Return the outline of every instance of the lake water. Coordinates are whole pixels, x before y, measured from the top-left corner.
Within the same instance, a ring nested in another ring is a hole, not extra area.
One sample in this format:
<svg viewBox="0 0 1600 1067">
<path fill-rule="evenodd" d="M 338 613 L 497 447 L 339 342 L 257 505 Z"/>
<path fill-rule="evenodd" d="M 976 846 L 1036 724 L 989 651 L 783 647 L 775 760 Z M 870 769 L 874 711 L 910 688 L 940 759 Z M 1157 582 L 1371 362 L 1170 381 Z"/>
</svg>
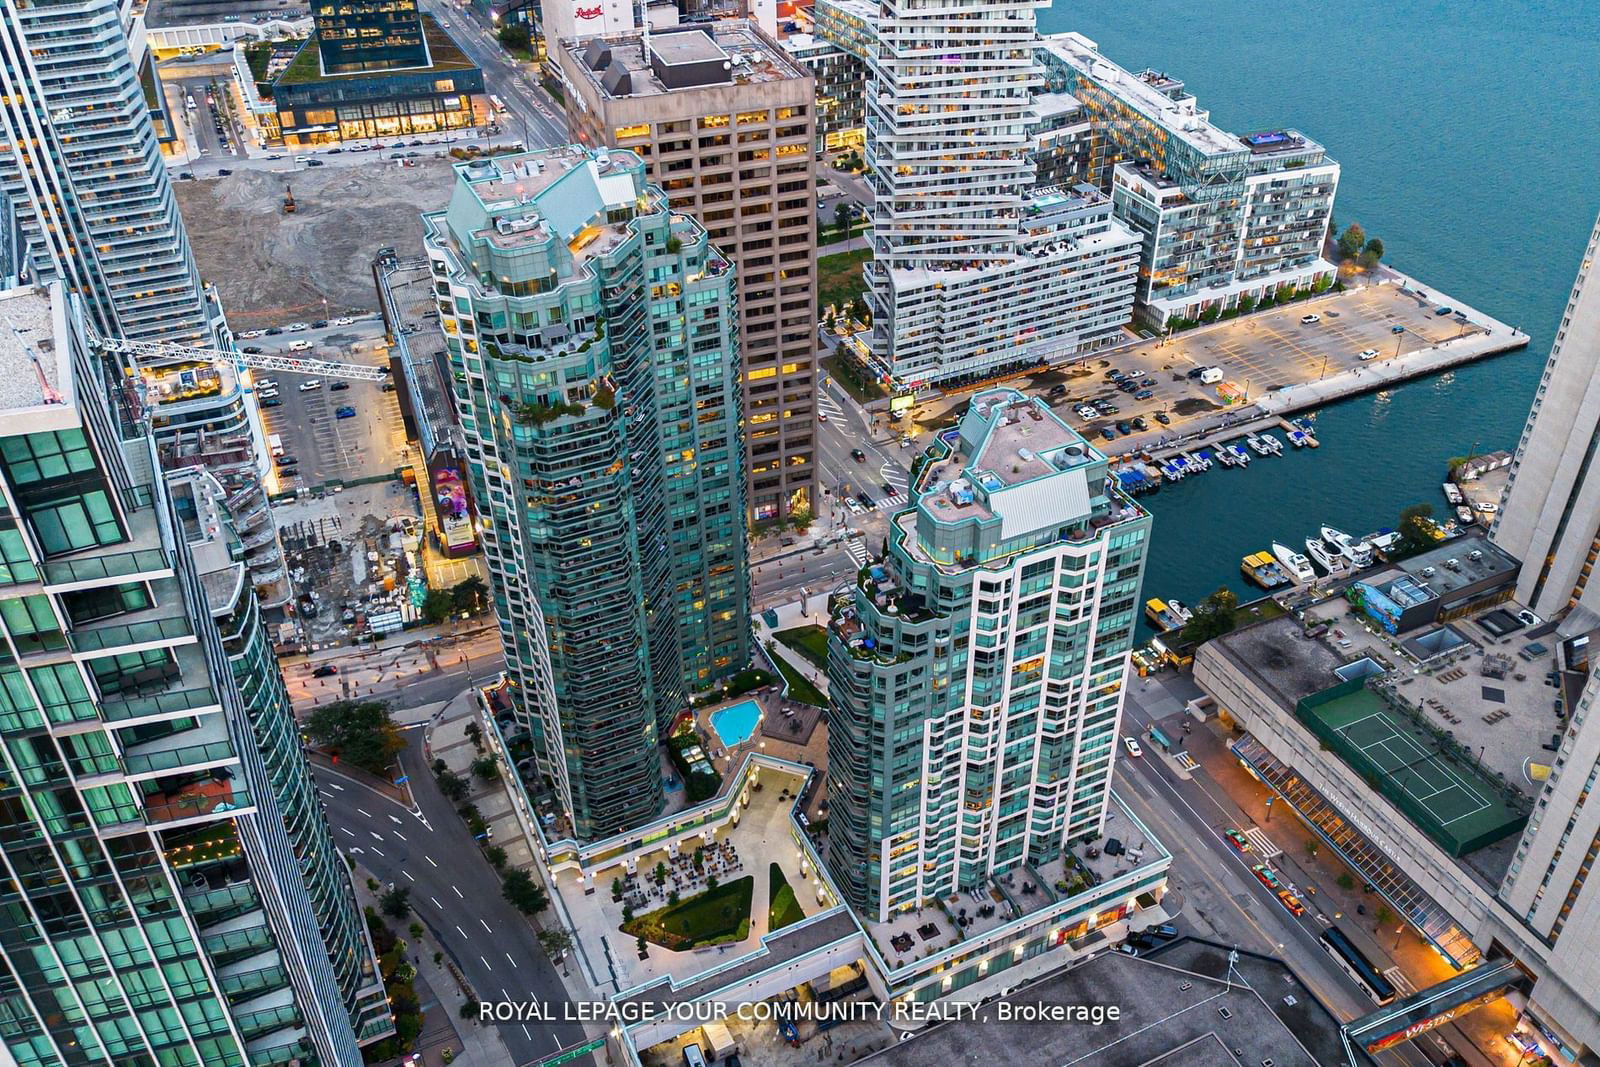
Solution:
<svg viewBox="0 0 1600 1067">
<path fill-rule="evenodd" d="M 1194 602 L 1221 584 L 1251 592 L 1238 570 L 1240 557 L 1280 539 L 1296 545 L 1324 522 L 1356 535 L 1394 524 L 1400 509 L 1419 500 L 1445 507 L 1439 488 L 1447 457 L 1514 446 L 1600 204 L 1600 79 L 1600 17 L 1584 6 L 1545 0 L 1474 5 L 1444 2 L 1303 4 L 1210 0 L 1202 4 L 1172 0 L 1080 0 L 1038 13 L 1041 33 L 1075 30 L 1094 40 L 1108 57 L 1133 71 L 1153 66 L 1183 80 L 1220 126 L 1238 133 L 1290 125 L 1323 144 L 1343 168 L 1334 214 L 1340 226 L 1354 220 L 1384 241 L 1387 261 L 1434 288 L 1528 332 L 1533 341 L 1526 350 L 1322 409 L 1315 419 L 1322 447 L 1255 462 L 1245 472 L 1218 468 L 1144 498 L 1157 519 L 1144 594 Z"/>
</svg>

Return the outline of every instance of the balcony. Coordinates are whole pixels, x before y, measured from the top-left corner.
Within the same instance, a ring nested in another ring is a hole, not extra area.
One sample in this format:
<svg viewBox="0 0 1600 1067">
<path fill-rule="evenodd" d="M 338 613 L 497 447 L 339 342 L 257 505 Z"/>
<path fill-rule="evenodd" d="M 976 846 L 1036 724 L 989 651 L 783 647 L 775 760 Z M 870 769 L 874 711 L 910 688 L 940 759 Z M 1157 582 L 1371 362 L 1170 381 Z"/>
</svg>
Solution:
<svg viewBox="0 0 1600 1067">
<path fill-rule="evenodd" d="M 199 776 L 188 776 L 189 780 L 165 785 L 159 780 L 144 783 L 147 787 L 142 796 L 147 824 L 155 826 L 178 825 L 210 818 L 228 817 L 253 809 L 253 804 L 243 784 L 234 782 L 224 768 Z"/>
<path fill-rule="evenodd" d="M 45 584 L 55 592 L 69 591 L 74 587 L 92 585 L 113 579 L 132 580 L 147 580 L 167 576 L 172 573 L 172 566 L 165 553 L 159 550 L 150 549 L 73 559 L 46 561 L 42 567 Z"/>
<path fill-rule="evenodd" d="M 193 640 L 194 636 L 190 620 L 180 615 L 133 623 L 75 630 L 69 637 L 74 651 L 81 653 L 130 650 L 142 646 L 170 645 Z"/>
<path fill-rule="evenodd" d="M 138 751 L 125 752 L 122 762 L 127 776 L 135 777 L 166 773 L 180 770 L 195 771 L 240 762 L 237 753 L 230 740 L 220 740 L 178 745 L 170 743 L 198 731 L 185 731 L 160 741 L 137 746 Z M 211 721 L 221 722 L 220 716 L 210 716 Z"/>
</svg>

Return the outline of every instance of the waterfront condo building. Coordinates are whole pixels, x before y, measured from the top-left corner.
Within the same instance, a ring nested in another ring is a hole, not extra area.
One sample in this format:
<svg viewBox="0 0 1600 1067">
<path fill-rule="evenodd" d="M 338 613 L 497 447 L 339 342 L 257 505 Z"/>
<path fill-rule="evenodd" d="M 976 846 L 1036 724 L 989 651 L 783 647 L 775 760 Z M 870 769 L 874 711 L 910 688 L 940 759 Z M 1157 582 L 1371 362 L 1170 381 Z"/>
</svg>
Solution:
<svg viewBox="0 0 1600 1067">
<path fill-rule="evenodd" d="M 556 50 L 569 89 L 566 106 L 573 135 L 587 144 L 625 147 L 646 159 L 649 181 L 666 192 L 673 209 L 695 216 L 737 272 L 750 522 L 762 523 L 815 512 L 817 354 L 814 81 L 752 22 L 726 19 L 656 33 L 561 41 Z"/>
<path fill-rule="evenodd" d="M 657 742 L 693 692 L 747 666 L 750 639 L 737 319 L 732 268 L 692 218 L 674 211 L 662 191 L 646 184 L 644 162 L 632 152 L 570 146 L 461 164 L 448 210 L 422 216 L 461 417 L 474 496 L 488 523 L 482 533 L 520 726 L 530 732 L 538 758 L 536 794 L 546 785 L 583 840 L 631 828 L 659 815 L 664 797 Z"/>
<path fill-rule="evenodd" d="M 1207 310 L 1247 305 L 1282 288 L 1330 286 L 1337 269 L 1322 256 L 1340 170 L 1320 145 L 1294 130 L 1274 130 L 1238 136 L 1217 128 L 1180 81 L 1154 70 L 1132 73 L 1103 56 L 1094 43 L 1076 32 L 1042 38 L 1037 53 L 1047 88 L 1068 94 L 1085 109 L 1093 132 L 1088 159 L 1088 180 L 1112 196 L 1117 217 L 1141 234 L 1138 303 L 1139 316 L 1158 329 L 1177 319 L 1194 320 Z"/>
<path fill-rule="evenodd" d="M 1600 585 L 1590 590 L 1590 577 L 1600 552 L 1600 472 L 1592 469 L 1600 438 L 1600 376 L 1595 365 L 1600 356 L 1600 283 L 1588 276 L 1600 250 L 1599 221 L 1588 242 L 1512 464 L 1508 483 L 1491 531 L 1492 541 L 1524 563 L 1517 589 L 1517 599 L 1545 617 L 1580 608 L 1588 625 L 1594 625 L 1600 612 Z"/>
<path fill-rule="evenodd" d="M 161 1063 L 165 1064 L 359 1063 L 358 1043 L 392 1033 L 392 1024 L 344 861 L 333 848 L 249 586 L 213 488 L 209 504 L 196 493 L 205 471 L 165 478 L 140 410 L 120 403 L 86 337 L 82 303 L 58 284 L 1 293 L 0 490 L 0 661 L 0 995 L 7 1006 L 3 1035 L 7 1062 L 32 1065 Z"/>
<path fill-rule="evenodd" d="M 864 569 L 849 597 L 834 604 L 829 637 L 829 866 L 849 902 L 873 922 L 949 895 L 1025 865 L 1036 869 L 1059 859 L 1065 845 L 1090 838 L 1104 829 L 1122 704 L 1150 524 L 1150 515 L 1117 490 L 1105 457 L 1056 417 L 1045 402 L 1003 387 L 975 394 L 953 441 L 915 473 L 915 507 L 894 516 L 885 559 Z"/>
<path fill-rule="evenodd" d="M 873 194 L 873 259 L 866 265 L 874 358 L 907 387 L 981 379 L 1011 368 L 1063 361 L 1117 340 L 1131 316 L 1138 236 L 1105 211 L 1061 210 L 1061 188 L 1035 189 L 1033 97 L 1043 82 L 1034 54 L 1036 30 L 1032 3 L 990 0 L 969 11 L 887 0 L 869 53 L 866 101 L 866 157 Z M 1070 189 L 1075 206 L 1088 198 Z"/>
</svg>

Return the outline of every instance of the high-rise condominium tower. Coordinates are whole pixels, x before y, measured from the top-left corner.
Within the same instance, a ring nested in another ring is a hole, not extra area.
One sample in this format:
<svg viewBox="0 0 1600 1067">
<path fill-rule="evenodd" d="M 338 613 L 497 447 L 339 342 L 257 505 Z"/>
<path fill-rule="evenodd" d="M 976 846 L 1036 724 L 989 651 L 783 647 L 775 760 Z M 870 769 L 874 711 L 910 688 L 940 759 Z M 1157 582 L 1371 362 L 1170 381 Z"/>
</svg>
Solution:
<svg viewBox="0 0 1600 1067">
<path fill-rule="evenodd" d="M 534 737 L 539 773 L 572 823 L 563 829 L 588 839 L 634 827 L 658 815 L 663 797 L 657 740 L 692 692 L 747 665 L 750 650 L 743 459 L 733 270 L 692 218 L 674 213 L 660 190 L 647 185 L 639 156 L 573 146 L 460 164 L 449 209 L 422 217 L 453 372 L 475 498 L 491 522 L 483 537 L 518 715 Z"/>
<path fill-rule="evenodd" d="M 902 384 L 913 386 L 983 377 L 997 369 L 1065 359 L 1116 339 L 1131 316 L 1138 237 L 1099 206 L 1092 191 L 1070 191 L 1090 214 L 1062 209 L 1063 190 L 1036 188 L 1030 131 L 1035 93 L 1042 81 L 1034 53 L 1036 33 L 1033 3 L 999 0 L 958 8 L 934 0 L 886 0 L 868 61 L 866 158 L 874 194 L 872 259 L 867 268 L 873 324 L 872 350 Z"/>
<path fill-rule="evenodd" d="M 1104 456 L 1058 419 L 1044 402 L 1006 388 L 975 394 L 951 451 L 925 467 L 913 491 L 917 507 L 894 517 L 883 575 L 864 578 L 829 624 L 829 865 L 851 903 L 874 921 L 971 887 L 1023 863 L 1039 866 L 1059 857 L 1064 844 L 1099 833 L 1104 820 L 1151 517 L 1117 490 Z"/>
<path fill-rule="evenodd" d="M 358 1063 L 358 1042 L 392 1030 L 360 912 L 309 782 L 296 734 L 225 517 L 195 489 L 210 475 L 163 477 L 147 426 L 110 402 L 101 362 L 88 348 L 79 302 L 57 283 L 51 289 L 17 288 L 0 295 L 0 506 L 0 995 L 8 1062 L 30 1065 Z"/>
<path fill-rule="evenodd" d="M 1598 221 L 1584 252 L 1575 283 L 1518 446 L 1508 485 L 1490 533 L 1494 543 L 1522 561 L 1516 599 L 1546 617 L 1571 607 L 1583 607 L 1589 629 L 1600 624 L 1600 584 L 1591 584 L 1591 574 L 1600 551 L 1600 469 L 1594 465 L 1600 444 L 1600 280 L 1588 277 L 1600 250 L 1600 225 Z"/>
</svg>

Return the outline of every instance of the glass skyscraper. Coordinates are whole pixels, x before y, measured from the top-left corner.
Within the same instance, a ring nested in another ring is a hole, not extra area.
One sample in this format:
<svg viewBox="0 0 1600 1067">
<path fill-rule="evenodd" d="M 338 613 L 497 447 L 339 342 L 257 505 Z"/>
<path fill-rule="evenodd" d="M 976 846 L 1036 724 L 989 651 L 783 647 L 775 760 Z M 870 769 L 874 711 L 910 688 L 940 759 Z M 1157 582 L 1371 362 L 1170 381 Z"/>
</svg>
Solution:
<svg viewBox="0 0 1600 1067">
<path fill-rule="evenodd" d="M 313 0 L 311 6 L 324 73 L 342 74 L 428 66 L 428 55 L 422 23 L 416 0 Z"/>
<path fill-rule="evenodd" d="M 359 1045 L 392 1029 L 353 892 L 314 797 L 275 667 L 264 655 L 254 600 L 214 493 L 203 508 L 190 478 L 164 478 L 142 410 L 109 394 L 100 361 L 87 346 L 81 303 L 57 285 L 0 293 L 0 362 L 0 809 L 0 1043 L 19 1064 L 352 1064 L 360 1061 Z"/>
<path fill-rule="evenodd" d="M 588 839 L 629 829 L 656 817 L 664 805 L 658 741 L 691 694 L 746 666 L 750 653 L 745 488 L 733 271 L 692 217 L 673 213 L 660 190 L 646 185 L 640 156 L 573 146 L 459 164 L 449 209 L 423 216 L 424 232 L 462 419 L 473 493 L 488 524 L 482 533 L 518 716 L 532 736 L 541 779 L 570 823 L 560 829 Z"/>
</svg>

